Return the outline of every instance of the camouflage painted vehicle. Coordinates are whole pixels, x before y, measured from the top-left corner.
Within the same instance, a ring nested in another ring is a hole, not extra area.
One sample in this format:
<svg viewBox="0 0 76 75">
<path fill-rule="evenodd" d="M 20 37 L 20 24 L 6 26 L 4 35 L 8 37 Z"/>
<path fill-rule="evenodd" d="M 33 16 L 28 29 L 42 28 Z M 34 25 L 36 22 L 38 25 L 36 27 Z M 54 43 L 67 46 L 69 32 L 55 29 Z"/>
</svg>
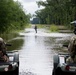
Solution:
<svg viewBox="0 0 76 75">
<path fill-rule="evenodd" d="M 1 58 L 0 61 L 0 74 L 6 74 L 9 75 L 7 74 L 14 75 L 18 75 L 19 73 L 19 53 L 16 51 L 7 51 L 7 53 L 9 57 L 9 62 L 4 62 Z"/>
<path fill-rule="evenodd" d="M 53 60 L 53 68 L 52 75 L 76 75 L 76 63 L 66 63 L 66 60 L 69 56 L 69 54 L 57 54 L 59 55 L 54 55 Z"/>
<path fill-rule="evenodd" d="M 76 75 L 76 35 L 72 36 L 70 40 L 69 45 L 63 45 L 63 46 L 68 48 L 68 50 L 69 54 L 59 54 L 54 56 L 53 59 L 54 63 L 53 61 L 53 71 L 52 75 L 72 75 L 72 74 Z"/>
</svg>

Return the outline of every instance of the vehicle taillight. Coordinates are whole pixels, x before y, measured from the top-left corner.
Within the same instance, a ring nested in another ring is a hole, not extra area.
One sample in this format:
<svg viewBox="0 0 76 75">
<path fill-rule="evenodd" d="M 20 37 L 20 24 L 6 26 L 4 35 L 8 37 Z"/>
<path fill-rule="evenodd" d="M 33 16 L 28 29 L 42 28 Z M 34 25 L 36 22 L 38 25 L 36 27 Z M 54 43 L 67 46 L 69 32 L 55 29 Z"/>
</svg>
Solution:
<svg viewBox="0 0 76 75">
<path fill-rule="evenodd" d="M 12 66 L 11 63 L 8 67 L 8 69 L 12 69 Z"/>
<path fill-rule="evenodd" d="M 69 68 L 71 67 L 67 65 L 65 68 L 67 70 L 71 69 Z"/>
</svg>

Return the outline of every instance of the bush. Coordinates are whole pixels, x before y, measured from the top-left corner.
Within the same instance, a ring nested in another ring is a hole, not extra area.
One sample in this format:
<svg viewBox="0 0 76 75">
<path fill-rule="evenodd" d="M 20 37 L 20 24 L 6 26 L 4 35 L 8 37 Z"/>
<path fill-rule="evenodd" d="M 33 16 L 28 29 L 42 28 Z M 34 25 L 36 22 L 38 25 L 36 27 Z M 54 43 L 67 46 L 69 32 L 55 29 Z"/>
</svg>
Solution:
<svg viewBox="0 0 76 75">
<path fill-rule="evenodd" d="M 50 31 L 53 32 L 58 32 L 58 27 L 57 26 L 53 24 L 53 25 L 50 26 Z"/>
</svg>

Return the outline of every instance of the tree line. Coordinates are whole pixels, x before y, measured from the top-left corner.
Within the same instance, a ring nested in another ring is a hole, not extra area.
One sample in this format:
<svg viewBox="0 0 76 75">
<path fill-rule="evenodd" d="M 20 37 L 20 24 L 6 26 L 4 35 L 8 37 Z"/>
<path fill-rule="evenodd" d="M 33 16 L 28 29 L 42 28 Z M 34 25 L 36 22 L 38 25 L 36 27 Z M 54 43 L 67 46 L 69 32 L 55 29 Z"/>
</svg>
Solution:
<svg viewBox="0 0 76 75">
<path fill-rule="evenodd" d="M 27 24 L 29 21 L 29 15 L 25 13 L 21 4 L 17 1 L 16 2 L 12 0 L 0 0 L 0 33 L 9 32 L 13 30 L 22 29 L 24 29 L 25 25 L 27 25 Z"/>
<path fill-rule="evenodd" d="M 35 15 L 38 19 L 39 18 L 40 23 L 43 24 L 51 24 L 62 25 L 66 25 L 70 23 L 71 21 L 76 20 L 76 0 L 48 0 L 44 1 L 38 1 L 37 3 L 38 7 L 43 6 L 44 6 L 44 9 L 38 10 L 35 12 L 37 14 Z"/>
</svg>

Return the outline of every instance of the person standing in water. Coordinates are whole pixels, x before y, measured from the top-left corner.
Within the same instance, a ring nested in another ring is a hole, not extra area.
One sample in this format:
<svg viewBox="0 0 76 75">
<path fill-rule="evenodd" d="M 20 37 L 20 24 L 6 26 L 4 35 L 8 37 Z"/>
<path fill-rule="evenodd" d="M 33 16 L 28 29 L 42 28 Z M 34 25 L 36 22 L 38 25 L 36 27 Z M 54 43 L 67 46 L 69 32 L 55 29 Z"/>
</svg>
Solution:
<svg viewBox="0 0 76 75">
<path fill-rule="evenodd" d="M 37 33 L 37 26 L 36 24 L 34 28 L 36 33 Z"/>
</svg>

